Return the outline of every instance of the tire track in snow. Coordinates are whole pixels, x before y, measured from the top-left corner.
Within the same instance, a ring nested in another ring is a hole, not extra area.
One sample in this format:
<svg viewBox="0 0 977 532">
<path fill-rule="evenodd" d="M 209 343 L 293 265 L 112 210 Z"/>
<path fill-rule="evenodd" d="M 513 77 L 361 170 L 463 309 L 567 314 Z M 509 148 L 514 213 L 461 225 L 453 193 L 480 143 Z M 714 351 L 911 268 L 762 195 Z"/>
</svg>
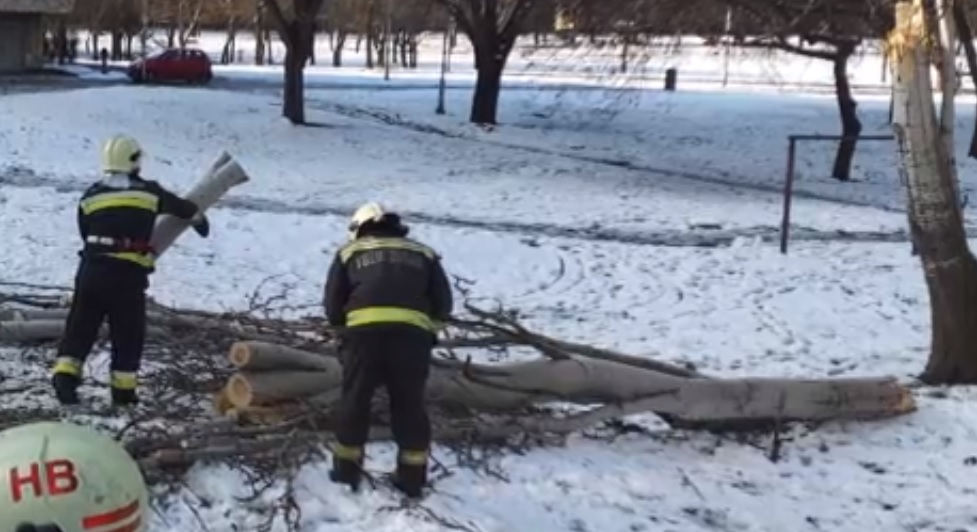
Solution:
<svg viewBox="0 0 977 532">
<path fill-rule="evenodd" d="M 387 125 L 401 128 L 420 133 L 437 135 L 446 138 L 496 146 L 531 153 L 559 157 L 576 161 L 628 170 L 633 172 L 648 173 L 736 189 L 780 195 L 784 193 L 781 185 L 773 185 L 749 182 L 743 179 L 685 171 L 648 165 L 625 159 L 611 158 L 567 152 L 559 150 L 476 137 L 463 133 L 446 130 L 430 124 L 415 122 L 404 118 L 399 114 L 377 109 L 370 109 L 357 106 L 324 102 L 307 102 L 309 107 L 330 112 L 352 118 L 378 121 Z M 804 190 L 795 189 L 792 197 L 827 202 L 840 205 L 873 208 L 887 212 L 906 213 L 905 209 L 864 201 Z"/>
<path fill-rule="evenodd" d="M 693 226 L 686 229 L 663 229 L 643 231 L 596 227 L 570 227 L 541 223 L 537 224 L 478 219 L 469 219 L 402 210 L 405 216 L 422 223 L 535 236 L 556 237 L 590 241 L 671 247 L 724 247 L 742 239 L 758 239 L 767 243 L 779 241 L 779 228 L 768 226 L 755 226 L 727 229 L 708 226 Z M 217 204 L 215 208 L 270 214 L 294 214 L 314 216 L 332 215 L 346 218 L 355 207 L 309 203 L 304 204 L 246 196 L 228 196 Z M 909 242 L 908 234 L 904 231 L 826 231 L 796 226 L 791 229 L 791 241 L 825 242 L 832 241 L 855 242 Z M 86 186 L 84 180 L 65 179 L 39 175 L 26 167 L 0 167 L 0 185 L 28 188 L 52 188 L 58 192 L 82 192 Z"/>
</svg>

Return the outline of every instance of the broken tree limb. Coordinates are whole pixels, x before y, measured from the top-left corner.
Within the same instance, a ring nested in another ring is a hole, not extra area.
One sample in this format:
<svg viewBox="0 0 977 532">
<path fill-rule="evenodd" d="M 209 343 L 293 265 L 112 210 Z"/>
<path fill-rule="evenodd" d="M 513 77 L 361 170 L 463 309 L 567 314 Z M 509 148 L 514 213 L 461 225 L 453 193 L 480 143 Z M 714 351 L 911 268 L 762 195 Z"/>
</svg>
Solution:
<svg viewBox="0 0 977 532">
<path fill-rule="evenodd" d="M 232 188 L 247 182 L 250 178 L 244 169 L 225 151 L 220 156 L 211 166 L 208 171 L 184 197 L 194 203 L 203 212 L 211 207 Z M 189 221 L 180 219 L 169 215 L 163 215 L 157 222 L 151 242 L 155 249 L 157 256 L 161 256 L 190 225 Z"/>
<path fill-rule="evenodd" d="M 496 366 L 465 364 L 461 369 L 433 366 L 426 394 L 432 403 L 478 411 L 516 411 L 548 402 L 566 402 L 586 405 L 637 402 L 653 412 L 674 416 L 686 421 L 708 421 L 723 422 L 775 420 L 782 421 L 877 418 L 911 412 L 916 406 L 910 390 L 887 378 L 810 380 L 766 378 L 728 379 L 679 377 L 607 360 L 570 357 Z M 231 391 L 231 402 L 238 407 L 248 406 L 247 395 L 278 400 L 295 399 L 333 393 L 341 384 L 341 368 L 338 359 L 307 353 L 331 367 L 327 372 L 289 371 L 252 372 L 245 377 L 232 377 L 228 387 L 235 383 L 260 389 L 257 393 L 244 386 L 242 394 Z M 262 346 L 269 355 L 261 365 L 266 369 L 273 359 L 271 346 Z"/>
<path fill-rule="evenodd" d="M 482 410 L 512 410 L 550 401 L 562 401 L 580 404 L 609 403 L 644 400 L 653 412 L 672 415 L 688 421 L 789 420 L 816 420 L 883 417 L 910 412 L 916 407 L 911 392 L 893 379 L 840 379 L 818 380 L 775 379 L 688 379 L 601 360 L 573 359 L 569 360 L 543 360 L 492 368 L 490 373 L 480 376 L 476 367 L 465 374 L 456 374 L 446 377 L 436 372 L 428 389 L 434 400 Z M 506 375 L 500 375 L 498 369 L 505 369 Z"/>
<path fill-rule="evenodd" d="M 535 347 L 551 358 L 565 358 L 569 355 L 576 355 L 630 365 L 674 376 L 693 378 L 703 378 L 704 376 L 689 368 L 674 365 L 647 358 L 633 356 L 598 347 L 556 339 L 525 329 L 514 319 L 508 317 L 501 313 L 492 313 L 478 308 L 467 303 L 464 308 L 480 321 L 454 320 L 455 325 L 461 325 L 468 329 L 485 328 L 495 336 L 508 339 L 515 344 Z"/>
<path fill-rule="evenodd" d="M 65 325 L 63 318 L 56 320 L 36 320 L 26 321 L 20 320 L 0 321 L 0 342 L 7 343 L 32 342 L 52 340 L 58 338 L 62 335 Z"/>
<path fill-rule="evenodd" d="M 233 366 L 240 370 L 258 371 L 267 370 L 324 371 L 330 373 L 341 372 L 337 360 L 321 355 L 265 342 L 250 341 L 246 342 L 235 342 L 231 347 L 229 357 Z"/>
<path fill-rule="evenodd" d="M 23 320 L 0 321 L 0 343 L 26 343 L 52 341 L 60 338 L 64 334 L 65 324 L 65 319 L 36 319 L 32 320 Z M 153 325 L 149 325 L 146 332 L 149 337 L 160 337 L 166 334 L 163 328 Z M 107 338 L 109 333 L 107 325 L 103 325 L 99 333 L 101 338 Z"/>
<path fill-rule="evenodd" d="M 67 318 L 68 314 L 68 309 L 33 309 L 11 308 L 0 307 L 0 322 L 13 321 L 53 320 L 62 320 Z"/>
</svg>

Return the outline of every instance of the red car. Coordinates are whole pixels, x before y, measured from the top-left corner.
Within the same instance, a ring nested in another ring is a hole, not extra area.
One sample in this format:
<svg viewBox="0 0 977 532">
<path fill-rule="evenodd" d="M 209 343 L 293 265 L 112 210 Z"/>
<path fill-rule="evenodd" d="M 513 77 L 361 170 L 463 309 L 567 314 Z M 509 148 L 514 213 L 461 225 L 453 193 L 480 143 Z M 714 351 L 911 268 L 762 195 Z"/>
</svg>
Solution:
<svg viewBox="0 0 977 532">
<path fill-rule="evenodd" d="M 169 49 L 149 55 L 147 58 L 134 61 L 128 66 L 127 75 L 134 82 L 179 82 L 207 84 L 213 78 L 211 59 L 202 51 L 194 49 Z"/>
</svg>

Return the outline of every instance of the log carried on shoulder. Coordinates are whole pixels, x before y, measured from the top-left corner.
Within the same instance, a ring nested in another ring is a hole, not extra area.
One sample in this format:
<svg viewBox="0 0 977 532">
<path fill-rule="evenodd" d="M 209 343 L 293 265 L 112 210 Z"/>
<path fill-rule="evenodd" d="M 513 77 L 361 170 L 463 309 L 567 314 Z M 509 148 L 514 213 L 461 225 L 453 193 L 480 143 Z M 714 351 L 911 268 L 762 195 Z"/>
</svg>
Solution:
<svg viewBox="0 0 977 532">
<path fill-rule="evenodd" d="M 68 313 L 67 309 L 0 309 L 0 342 L 23 342 L 55 340 L 63 334 L 64 322 Z M 205 174 L 184 197 L 197 205 L 202 212 L 210 208 L 233 187 L 249 182 L 250 178 L 244 169 L 226 152 L 222 152 Z M 157 222 L 151 241 L 159 258 L 190 225 L 189 221 L 164 214 Z"/>
<path fill-rule="evenodd" d="M 206 173 L 184 197 L 194 203 L 203 212 L 211 207 L 232 188 L 247 182 L 250 178 L 243 168 L 226 152 L 222 152 L 218 158 L 214 161 Z M 163 215 L 157 222 L 151 242 L 156 251 L 157 257 L 162 255 L 191 224 L 187 221 L 168 215 Z"/>
</svg>

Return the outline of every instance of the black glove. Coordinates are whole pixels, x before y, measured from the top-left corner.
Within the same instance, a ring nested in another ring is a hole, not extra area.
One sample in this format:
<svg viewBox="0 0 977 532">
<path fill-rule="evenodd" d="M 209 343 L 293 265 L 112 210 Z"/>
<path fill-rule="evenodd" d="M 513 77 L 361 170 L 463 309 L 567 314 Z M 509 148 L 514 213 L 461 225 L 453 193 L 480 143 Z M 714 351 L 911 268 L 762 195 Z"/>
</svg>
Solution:
<svg viewBox="0 0 977 532">
<path fill-rule="evenodd" d="M 209 221 L 205 215 L 199 213 L 198 217 L 200 217 L 195 219 L 192 225 L 194 230 L 199 236 L 203 238 L 207 238 L 210 232 L 210 226 Z"/>
</svg>

